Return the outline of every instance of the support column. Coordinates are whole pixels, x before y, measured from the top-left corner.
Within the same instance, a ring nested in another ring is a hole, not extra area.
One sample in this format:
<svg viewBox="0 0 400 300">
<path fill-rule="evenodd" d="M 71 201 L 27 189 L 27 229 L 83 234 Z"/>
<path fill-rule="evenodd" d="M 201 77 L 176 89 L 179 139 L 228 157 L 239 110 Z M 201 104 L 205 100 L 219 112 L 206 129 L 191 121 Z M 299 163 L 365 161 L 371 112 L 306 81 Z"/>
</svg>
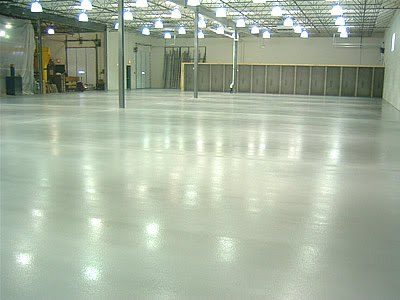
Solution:
<svg viewBox="0 0 400 300">
<path fill-rule="evenodd" d="M 38 72 L 39 76 L 39 93 L 42 94 L 43 94 L 43 66 L 42 47 L 42 38 L 41 25 L 41 21 L 39 20 L 37 20 L 37 48 L 38 62 L 39 68 Z"/>
<path fill-rule="evenodd" d="M 108 33 L 107 28 L 104 32 L 103 47 L 103 53 L 104 71 L 103 76 L 104 86 L 104 90 L 107 91 L 108 91 L 108 63 L 107 59 L 108 43 Z"/>
<path fill-rule="evenodd" d="M 119 108 L 125 108 L 126 106 L 125 93 L 125 73 L 124 50 L 124 22 L 123 18 L 124 6 L 124 0 L 118 0 L 118 17 L 119 27 L 118 31 L 119 37 L 119 62 L 118 66 L 119 72 Z"/>
<path fill-rule="evenodd" d="M 194 23 L 194 70 L 194 74 L 193 78 L 194 98 L 197 99 L 198 97 L 198 23 L 199 15 L 197 7 L 196 7 Z"/>
<path fill-rule="evenodd" d="M 235 92 L 235 94 L 238 90 L 237 83 L 238 67 L 237 62 L 237 58 L 238 46 L 237 48 L 238 40 L 238 33 L 235 26 L 233 44 L 233 59 L 232 78 L 232 82 L 230 88 L 231 92 Z"/>
</svg>

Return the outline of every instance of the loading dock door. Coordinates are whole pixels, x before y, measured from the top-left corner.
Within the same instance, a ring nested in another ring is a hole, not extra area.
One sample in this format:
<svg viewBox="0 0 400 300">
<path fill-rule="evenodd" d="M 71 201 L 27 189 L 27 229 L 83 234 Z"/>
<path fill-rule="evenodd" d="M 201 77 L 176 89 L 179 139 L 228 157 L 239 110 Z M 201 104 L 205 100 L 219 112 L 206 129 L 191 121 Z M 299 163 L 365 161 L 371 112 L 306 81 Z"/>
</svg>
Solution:
<svg viewBox="0 0 400 300">
<path fill-rule="evenodd" d="M 140 46 L 137 51 L 136 54 L 136 88 L 139 89 L 147 88 L 151 88 L 151 67 L 150 63 L 151 57 L 150 47 L 146 46 Z"/>
<path fill-rule="evenodd" d="M 96 57 L 95 48 L 68 48 L 67 50 L 68 72 L 68 76 L 75 76 L 80 77 L 82 81 L 86 84 L 90 84 L 96 87 Z"/>
</svg>

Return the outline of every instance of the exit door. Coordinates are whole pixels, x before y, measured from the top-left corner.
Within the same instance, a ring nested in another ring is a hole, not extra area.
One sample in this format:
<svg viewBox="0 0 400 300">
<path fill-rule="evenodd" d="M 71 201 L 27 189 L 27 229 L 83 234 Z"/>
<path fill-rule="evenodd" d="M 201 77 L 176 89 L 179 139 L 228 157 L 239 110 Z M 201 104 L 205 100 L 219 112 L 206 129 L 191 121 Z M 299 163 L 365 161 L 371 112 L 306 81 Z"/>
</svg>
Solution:
<svg viewBox="0 0 400 300">
<path fill-rule="evenodd" d="M 137 48 L 136 57 L 136 88 L 139 89 L 147 88 L 151 88 L 151 67 L 150 63 L 151 59 L 151 54 L 150 47 L 148 46 L 141 46 Z"/>
<path fill-rule="evenodd" d="M 132 66 L 128 65 L 126 67 L 126 86 L 129 91 L 131 88 L 131 67 Z"/>
</svg>

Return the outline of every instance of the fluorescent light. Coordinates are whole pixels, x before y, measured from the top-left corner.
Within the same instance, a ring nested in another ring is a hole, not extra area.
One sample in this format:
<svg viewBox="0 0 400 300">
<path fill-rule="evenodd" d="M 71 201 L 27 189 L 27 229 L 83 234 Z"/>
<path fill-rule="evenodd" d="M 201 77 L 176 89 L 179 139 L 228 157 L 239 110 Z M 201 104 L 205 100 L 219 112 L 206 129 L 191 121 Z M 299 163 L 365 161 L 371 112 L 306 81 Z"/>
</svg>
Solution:
<svg viewBox="0 0 400 300">
<path fill-rule="evenodd" d="M 204 39 L 205 37 L 204 33 L 201 29 L 199 32 L 198 30 L 198 38 L 200 39 Z"/>
<path fill-rule="evenodd" d="M 253 25 L 251 28 L 251 34 L 259 34 L 260 30 L 258 26 L 257 25 Z"/>
<path fill-rule="evenodd" d="M 292 18 L 290 17 L 286 17 L 288 18 L 285 18 L 283 25 L 283 26 L 288 27 L 293 27 L 294 23 Z"/>
<path fill-rule="evenodd" d="M 171 18 L 176 19 L 181 19 L 181 13 L 179 9 L 180 8 L 175 7 L 171 12 Z"/>
<path fill-rule="evenodd" d="M 162 29 L 163 27 L 163 22 L 159 19 L 157 19 L 154 24 L 154 27 L 157 29 Z"/>
<path fill-rule="evenodd" d="M 187 3 L 188 6 L 199 6 L 200 4 L 200 0 L 188 0 Z"/>
<path fill-rule="evenodd" d="M 253 3 L 259 4 L 263 4 L 266 3 L 266 0 L 253 0 Z"/>
<path fill-rule="evenodd" d="M 5 26 L 6 29 L 11 29 L 12 27 L 13 26 L 9 23 L 8 22 Z"/>
<path fill-rule="evenodd" d="M 241 28 L 247 27 L 246 26 L 245 19 L 243 18 L 239 18 L 236 22 L 236 27 Z"/>
<path fill-rule="evenodd" d="M 300 37 L 303 38 L 307 39 L 309 36 L 308 32 L 305 30 L 304 29 L 301 33 Z"/>
<path fill-rule="evenodd" d="M 119 22 L 116 22 L 114 26 L 114 29 L 118 30 L 119 28 Z"/>
<path fill-rule="evenodd" d="M 225 28 L 221 25 L 217 27 L 216 32 L 217 34 L 221 34 L 221 35 L 225 33 L 224 29 Z"/>
<path fill-rule="evenodd" d="M 395 50 L 396 37 L 396 33 L 394 33 L 392 34 L 391 45 L 391 52 L 394 52 Z"/>
<path fill-rule="evenodd" d="M 47 33 L 50 35 L 54 35 L 55 34 L 55 30 L 52 28 L 48 28 Z"/>
<path fill-rule="evenodd" d="M 340 38 L 348 38 L 348 32 L 346 31 L 344 31 L 340 33 Z"/>
<path fill-rule="evenodd" d="M 337 18 L 335 22 L 335 25 L 338 26 L 344 26 L 345 24 L 345 18 L 341 16 L 337 17 Z"/>
<path fill-rule="evenodd" d="M 1 30 L 0 33 L 0 37 L 5 37 L 6 36 L 6 32 L 3 30 Z"/>
<path fill-rule="evenodd" d="M 87 16 L 86 12 L 82 12 L 79 14 L 78 21 L 83 22 L 88 22 L 88 14 Z"/>
<path fill-rule="evenodd" d="M 347 31 L 347 27 L 342 25 L 343 26 L 340 26 L 338 27 L 338 31 L 339 33 Z"/>
<path fill-rule="evenodd" d="M 299 25 L 295 25 L 293 28 L 295 33 L 301 33 L 302 31 L 302 27 Z"/>
<path fill-rule="evenodd" d="M 141 8 L 149 7 L 148 6 L 148 1 L 146 0 L 137 0 L 136 3 L 136 7 Z"/>
<path fill-rule="evenodd" d="M 278 17 L 282 16 L 283 14 L 282 15 L 282 10 L 280 6 L 275 6 L 272 8 L 271 15 L 271 16 Z"/>
<path fill-rule="evenodd" d="M 271 37 L 271 33 L 267 30 L 266 29 L 263 33 L 263 38 L 270 39 Z"/>
<path fill-rule="evenodd" d="M 165 32 L 164 34 L 164 38 L 167 39 L 171 39 L 172 37 L 171 33 L 169 32 Z"/>
<path fill-rule="evenodd" d="M 150 35 L 150 31 L 149 27 L 146 26 L 142 28 L 142 34 L 145 35 L 149 36 Z"/>
<path fill-rule="evenodd" d="M 81 9 L 86 10 L 91 10 L 93 9 L 92 4 L 90 0 L 81 0 Z"/>
<path fill-rule="evenodd" d="M 181 26 L 178 28 L 178 34 L 184 35 L 185 33 L 186 35 L 186 31 L 185 27 Z"/>
<path fill-rule="evenodd" d="M 227 13 L 227 12 L 226 8 L 222 7 L 218 7 L 216 10 L 216 17 L 218 17 L 222 18 L 226 17 Z"/>
<path fill-rule="evenodd" d="M 124 20 L 131 21 L 133 20 L 133 15 L 131 11 L 130 10 L 126 10 L 125 12 L 124 10 L 123 18 Z"/>
<path fill-rule="evenodd" d="M 331 10 L 331 15 L 336 16 L 338 16 L 343 15 L 343 11 L 342 7 L 338 4 L 337 4 L 333 6 Z"/>
<path fill-rule="evenodd" d="M 38 13 L 43 11 L 42 6 L 38 0 L 35 0 L 35 1 L 31 3 L 31 12 Z"/>
</svg>

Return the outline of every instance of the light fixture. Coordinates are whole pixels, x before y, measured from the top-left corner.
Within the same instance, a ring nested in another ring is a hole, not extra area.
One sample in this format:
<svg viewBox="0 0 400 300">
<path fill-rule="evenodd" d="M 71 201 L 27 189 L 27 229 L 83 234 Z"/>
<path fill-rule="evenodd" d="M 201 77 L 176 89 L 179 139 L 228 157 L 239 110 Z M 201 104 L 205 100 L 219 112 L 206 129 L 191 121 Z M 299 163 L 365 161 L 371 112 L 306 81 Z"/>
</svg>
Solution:
<svg viewBox="0 0 400 300">
<path fill-rule="evenodd" d="M 267 30 L 266 29 L 263 33 L 263 38 L 270 39 L 271 37 L 271 33 Z"/>
<path fill-rule="evenodd" d="M 343 10 L 341 6 L 339 5 L 341 4 L 337 4 L 333 6 L 331 10 L 331 15 L 336 16 L 344 15 L 343 14 Z"/>
<path fill-rule="evenodd" d="M 55 30 L 52 28 L 48 28 L 47 33 L 50 35 L 54 35 L 55 34 Z"/>
<path fill-rule="evenodd" d="M 205 37 L 204 33 L 201 29 L 199 32 L 198 30 L 198 38 L 200 39 L 204 39 Z"/>
<path fill-rule="evenodd" d="M 310 36 L 309 35 L 307 31 L 305 30 L 304 29 L 301 33 L 300 37 L 306 39 Z"/>
<path fill-rule="evenodd" d="M 200 0 L 188 0 L 187 3 L 188 6 L 199 6 L 200 4 Z"/>
<path fill-rule="evenodd" d="M 294 33 L 301 33 L 302 31 L 302 27 L 301 26 L 297 24 L 298 25 L 296 25 L 292 28 L 294 29 Z"/>
<path fill-rule="evenodd" d="M 216 10 L 216 17 L 218 17 L 222 18 L 226 17 L 227 13 L 227 12 L 226 8 L 222 7 L 218 7 Z"/>
<path fill-rule="evenodd" d="M 236 36 L 235 38 L 235 33 L 234 31 L 231 35 L 231 38 L 237 41 L 239 40 L 239 34 L 237 31 Z"/>
<path fill-rule="evenodd" d="M 206 22 L 204 18 L 205 17 L 201 17 L 200 19 L 199 17 L 198 23 L 198 27 L 201 28 L 206 28 L 207 24 L 206 26 Z"/>
<path fill-rule="evenodd" d="M 38 0 L 35 0 L 35 1 L 31 3 L 31 12 L 38 13 L 42 12 L 43 11 L 42 6 Z"/>
<path fill-rule="evenodd" d="M 342 31 L 344 32 L 340 32 L 340 38 L 348 38 L 348 32 L 346 31 Z"/>
<path fill-rule="evenodd" d="M 216 30 L 216 33 L 221 35 L 225 33 L 224 27 L 221 25 L 219 25 Z"/>
<path fill-rule="evenodd" d="M 11 29 L 12 27 L 13 26 L 9 23 L 8 22 L 5 26 L 6 29 Z"/>
<path fill-rule="evenodd" d="M 283 25 L 283 26 L 288 27 L 293 27 L 294 23 L 292 18 L 290 17 L 286 17 L 288 18 L 285 18 Z"/>
<path fill-rule="evenodd" d="M 91 10 L 93 9 L 92 4 L 90 0 L 81 0 L 81 8 L 84 10 Z"/>
<path fill-rule="evenodd" d="M 114 29 L 118 30 L 119 28 L 119 22 L 116 22 L 114 25 Z"/>
<path fill-rule="evenodd" d="M 145 35 L 149 36 L 150 35 L 150 31 L 149 27 L 146 26 L 142 28 L 142 34 Z"/>
<path fill-rule="evenodd" d="M 88 22 L 88 16 L 86 12 L 82 12 L 79 14 L 78 21 L 83 22 Z"/>
<path fill-rule="evenodd" d="M 338 31 L 339 33 L 347 31 L 347 27 L 343 25 L 338 27 Z"/>
<path fill-rule="evenodd" d="M 266 0 L 253 0 L 253 3 L 258 4 L 265 4 L 266 2 Z"/>
<path fill-rule="evenodd" d="M 171 39 L 172 37 L 171 33 L 169 32 L 165 32 L 164 34 L 164 38 L 167 39 Z"/>
<path fill-rule="evenodd" d="M 241 28 L 247 27 L 246 26 L 245 19 L 243 18 L 239 18 L 236 22 L 236 27 Z"/>
<path fill-rule="evenodd" d="M 0 33 L 0 37 L 5 37 L 6 36 L 6 32 L 3 30 L 1 30 Z"/>
<path fill-rule="evenodd" d="M 181 15 L 182 16 L 180 11 L 178 7 L 175 7 L 171 12 L 171 18 L 176 19 L 181 19 Z"/>
<path fill-rule="evenodd" d="M 337 17 L 337 18 L 335 22 L 335 25 L 338 26 L 344 26 L 345 24 L 345 18 L 341 16 Z"/>
<path fill-rule="evenodd" d="M 141 8 L 149 7 L 148 6 L 148 1 L 146 0 L 137 0 L 136 3 L 136 7 Z"/>
<path fill-rule="evenodd" d="M 157 29 L 162 29 L 163 27 L 163 21 L 162 23 L 161 19 L 157 19 L 154 23 L 154 27 Z"/>
<path fill-rule="evenodd" d="M 253 25 L 251 28 L 251 34 L 259 34 L 260 30 L 258 26 L 257 25 Z"/>
<path fill-rule="evenodd" d="M 181 26 L 178 28 L 178 34 L 184 35 L 185 33 L 186 35 L 186 31 L 185 27 Z"/>
<path fill-rule="evenodd" d="M 129 10 L 125 10 L 123 15 L 123 19 L 128 21 L 132 21 L 133 19 L 133 15 L 131 11 Z"/>
<path fill-rule="evenodd" d="M 281 17 L 283 15 L 282 10 L 280 6 L 275 6 L 272 8 L 271 15 L 271 16 L 276 17 Z"/>
</svg>

